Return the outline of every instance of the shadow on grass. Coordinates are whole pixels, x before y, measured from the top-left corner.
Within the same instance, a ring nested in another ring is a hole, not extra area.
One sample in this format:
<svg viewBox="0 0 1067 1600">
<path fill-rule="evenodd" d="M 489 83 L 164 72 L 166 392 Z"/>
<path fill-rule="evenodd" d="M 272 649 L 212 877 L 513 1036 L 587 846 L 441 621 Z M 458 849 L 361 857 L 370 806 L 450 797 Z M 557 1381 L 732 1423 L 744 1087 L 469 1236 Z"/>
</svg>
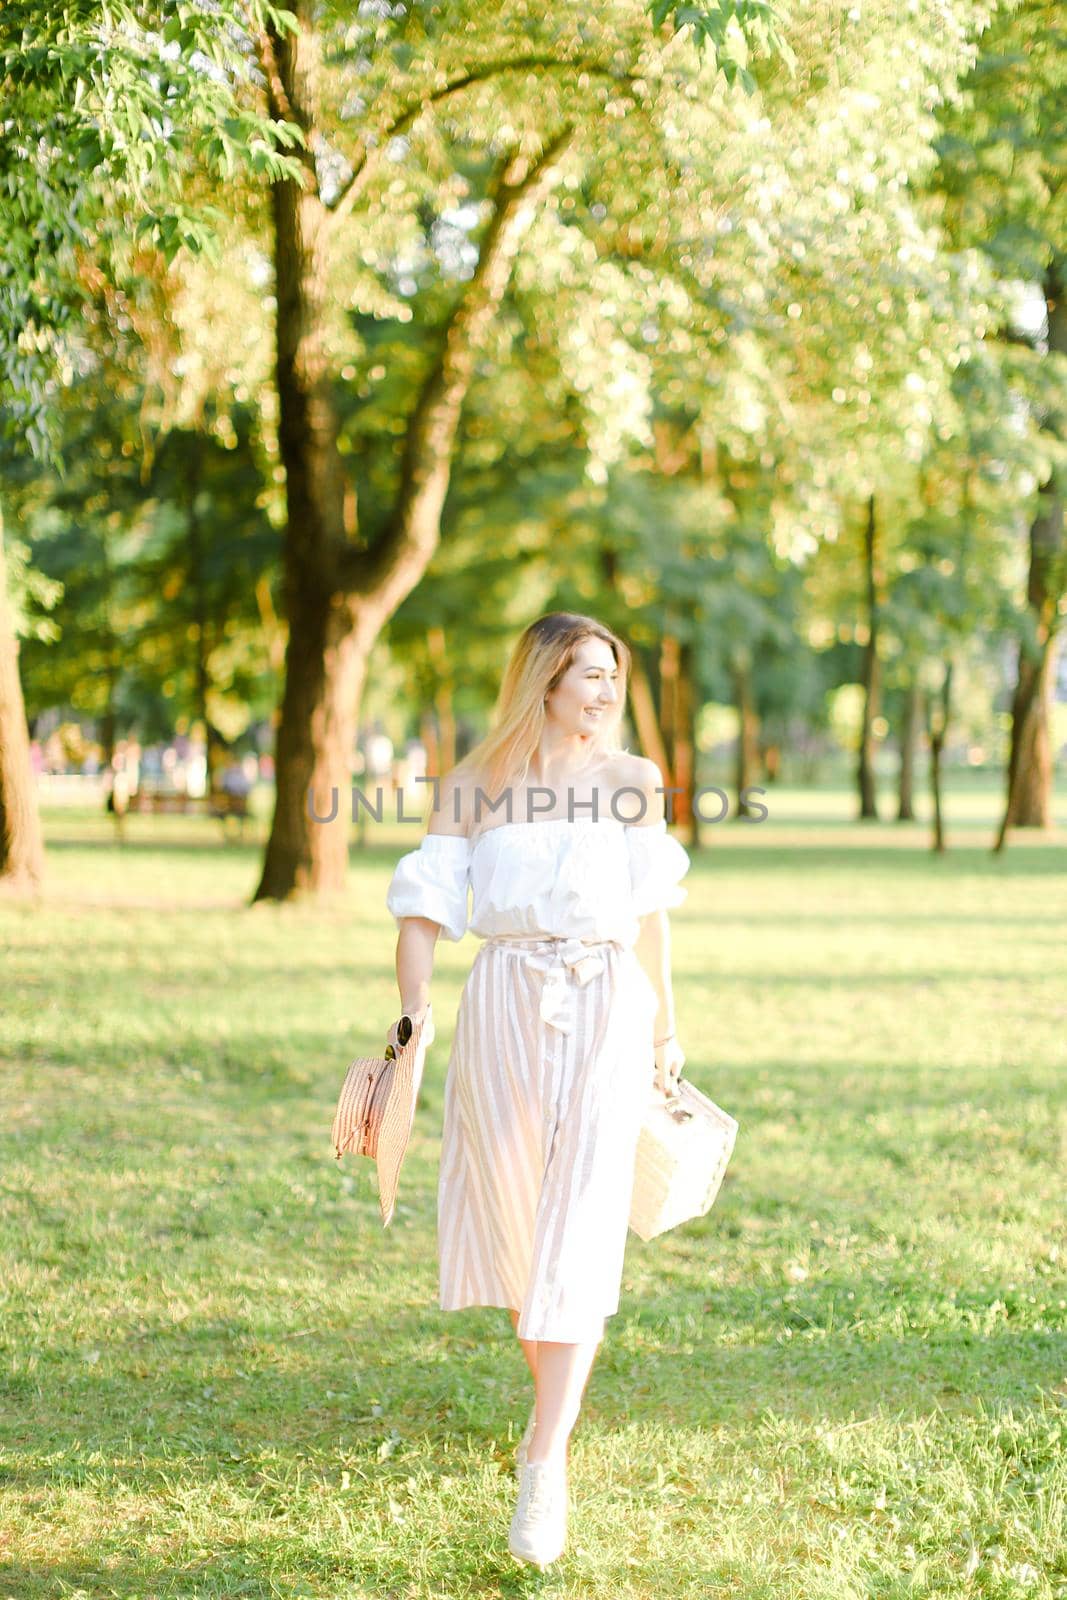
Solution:
<svg viewBox="0 0 1067 1600">
<path fill-rule="evenodd" d="M 114 1461 L 168 1451 L 165 1466 L 128 1471 L 129 1487 L 148 1492 L 173 1478 L 177 1455 L 200 1475 L 240 1476 L 262 1455 L 331 1458 L 339 1448 L 382 1480 L 432 1467 L 444 1449 L 510 1464 L 509 1421 L 521 1431 L 529 1403 L 529 1377 L 505 1309 L 476 1307 L 441 1313 L 424 1272 L 425 1305 L 389 1304 L 388 1284 L 402 1278 L 411 1229 L 396 1235 L 375 1280 L 384 1290 L 374 1304 L 346 1301 L 345 1327 L 328 1327 L 329 1305 L 307 1308 L 296 1330 L 272 1323 L 267 1310 L 175 1323 L 141 1314 L 137 1327 L 98 1328 L 90 1353 L 74 1334 L 43 1348 L 32 1371 L 3 1376 L 0 1392 L 22 1411 L 24 1430 L 11 1411 L 0 1483 L 32 1487 L 85 1481 L 85 1455 L 109 1449 Z M 1062 1382 L 1063 1335 L 1055 1328 L 1006 1325 L 990 1332 L 981 1322 L 1005 1314 L 998 1292 L 924 1290 L 924 1284 L 878 1282 L 861 1273 L 778 1290 L 749 1285 L 671 1288 L 644 1300 L 624 1286 L 621 1310 L 610 1318 L 583 1407 L 580 1431 L 585 1439 L 641 1424 L 695 1430 L 752 1422 L 767 1413 L 827 1424 L 876 1415 L 916 1420 L 938 1409 L 972 1412 L 982 1403 L 1025 1405 Z M 28 1453 L 43 1449 L 59 1463 L 33 1465 L 19 1455 L 20 1432 Z M 885 1321 L 903 1316 L 914 1325 L 892 1332 Z M 105 1372 L 86 1368 L 87 1352 L 108 1366 Z M 1008 1312 L 1024 1318 L 1033 1312 L 1022 1300 Z M 392 1436 L 395 1446 L 382 1461 L 381 1443 Z"/>
<path fill-rule="evenodd" d="M 768 876 L 787 875 L 800 879 L 807 873 L 846 873 L 851 877 L 861 873 L 904 875 L 938 881 L 957 875 L 987 877 L 997 881 L 1067 873 L 1067 850 L 1054 844 L 1030 844 L 1024 849 L 995 856 L 990 850 L 969 845 L 939 856 L 916 844 L 880 846 L 872 843 L 831 845 L 781 845 L 768 841 L 764 844 L 736 845 L 728 851 L 701 851 L 693 854 L 693 870 L 728 872 L 743 861 L 744 871 Z"/>
<path fill-rule="evenodd" d="M 507 1527 L 513 1505 L 512 1453 L 528 1404 L 528 1379 L 504 1312 L 431 1313 L 392 1307 L 385 1340 L 380 1308 L 339 1329 L 317 1328 L 301 1341 L 302 1363 L 291 1362 L 295 1336 L 248 1318 L 101 1336 L 112 1372 L 87 1385 L 83 1358 L 67 1351 L 40 1365 L 32 1381 L 4 1386 L 25 1417 L 25 1449 L 49 1457 L 36 1464 L 21 1455 L 19 1428 L 9 1429 L 0 1489 L 39 1504 L 47 1494 L 94 1492 L 116 1506 L 115 1526 L 93 1537 L 94 1558 L 0 1565 L 0 1593 L 28 1600 L 85 1594 L 86 1600 L 205 1600 L 240 1595 L 334 1596 L 339 1583 L 359 1583 L 359 1596 L 429 1593 L 523 1594 L 538 1577 L 506 1554 Z M 628 1514 L 635 1529 L 659 1512 L 654 1455 L 665 1430 L 678 1430 L 692 1449 L 705 1429 L 708 1447 L 732 1428 L 740 1445 L 768 1415 L 814 1428 L 878 1418 L 905 1421 L 976 1409 L 991 1398 L 1021 1415 L 1043 1403 L 1037 1385 L 1062 1378 L 1059 1340 L 1032 1332 L 866 1338 L 844 1328 L 812 1344 L 789 1343 L 782 1330 L 811 1331 L 819 1294 L 789 1308 L 776 1336 L 725 1346 L 720 1334 L 766 1309 L 766 1297 L 749 1288 L 716 1293 L 713 1307 L 683 1294 L 612 1317 L 577 1430 L 583 1458 L 570 1552 L 552 1575 L 569 1577 L 593 1555 L 582 1543 L 581 1504 L 611 1489 L 612 1472 L 622 1472 Z M 330 1503 L 353 1521 L 382 1518 L 386 1527 L 352 1555 L 324 1548 Z M 408 1535 L 387 1536 L 395 1505 L 435 1506 L 415 1554 Z M 190 1552 L 181 1564 L 149 1550 L 129 1558 L 132 1528 Z M 209 1552 L 193 1523 L 197 1506 L 213 1512 Z M 619 1586 L 632 1592 L 636 1569 L 619 1563 Z M 662 1575 L 648 1571 L 648 1593 L 666 1592 Z M 689 1565 L 684 1593 L 699 1593 L 699 1574 Z M 455 1485 L 446 1517 L 440 1507 L 447 1482 Z M 610 1571 L 600 1562 L 590 1576 L 604 1586 Z M 222 1362 L 238 1365 L 241 1377 L 221 1374 Z M 755 1569 L 745 1594 L 762 1594 Z M 343 1494 L 342 1473 L 356 1485 Z M 732 1564 L 735 1582 L 747 1564 Z"/>
<path fill-rule="evenodd" d="M 124 852 L 139 854 L 201 854 L 206 856 L 224 853 L 231 859 L 242 855 L 259 857 L 264 847 L 266 840 L 227 838 L 220 837 L 216 840 L 201 837 L 177 838 L 156 837 L 148 839 L 127 839 L 68 836 L 49 834 L 46 841 L 47 852 L 114 853 L 119 859 Z"/>
</svg>

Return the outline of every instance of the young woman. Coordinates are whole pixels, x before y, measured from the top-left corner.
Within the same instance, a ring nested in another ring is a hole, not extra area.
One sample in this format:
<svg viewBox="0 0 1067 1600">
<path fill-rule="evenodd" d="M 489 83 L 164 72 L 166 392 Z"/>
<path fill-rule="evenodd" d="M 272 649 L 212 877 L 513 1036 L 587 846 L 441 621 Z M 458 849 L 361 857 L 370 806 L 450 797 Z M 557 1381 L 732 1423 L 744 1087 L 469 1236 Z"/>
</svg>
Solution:
<svg viewBox="0 0 1067 1600">
<path fill-rule="evenodd" d="M 397 864 L 386 902 L 398 922 L 397 975 L 403 1012 L 416 1017 L 428 1008 L 436 939 L 460 940 L 468 926 L 468 887 L 474 890 L 469 927 L 483 941 L 462 993 L 445 1088 L 437 1219 L 441 1310 L 493 1305 L 508 1309 L 534 1380 L 536 1402 L 516 1457 L 520 1488 L 508 1544 L 514 1556 L 544 1566 L 561 1555 L 567 1536 L 567 1446 L 608 1316 L 617 1312 L 638 1135 L 655 1073 L 662 1089 L 676 1079 L 685 1060 L 675 1029 L 667 910 L 681 903 L 689 855 L 666 830 L 662 775 L 655 764 L 618 748 L 631 653 L 619 637 L 591 617 L 552 612 L 524 632 L 507 664 L 491 733 L 440 785 L 426 836 Z"/>
</svg>

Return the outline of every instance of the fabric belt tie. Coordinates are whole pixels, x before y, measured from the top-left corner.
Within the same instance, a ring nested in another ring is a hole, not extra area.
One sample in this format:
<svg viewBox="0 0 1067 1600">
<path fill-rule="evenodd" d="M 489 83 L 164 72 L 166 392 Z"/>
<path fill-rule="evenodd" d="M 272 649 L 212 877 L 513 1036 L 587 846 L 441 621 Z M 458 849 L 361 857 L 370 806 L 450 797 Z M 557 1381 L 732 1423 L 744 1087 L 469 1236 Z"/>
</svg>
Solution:
<svg viewBox="0 0 1067 1600">
<path fill-rule="evenodd" d="M 606 969 L 605 949 L 617 945 L 613 940 L 584 941 L 578 938 L 521 939 L 508 936 L 498 936 L 485 940 L 487 944 L 521 953 L 532 967 L 547 974 L 540 1001 L 539 1012 L 541 1020 L 566 1035 L 573 1031 L 574 1017 L 569 1002 L 573 991 L 568 980 L 572 977 L 581 988 Z"/>
</svg>

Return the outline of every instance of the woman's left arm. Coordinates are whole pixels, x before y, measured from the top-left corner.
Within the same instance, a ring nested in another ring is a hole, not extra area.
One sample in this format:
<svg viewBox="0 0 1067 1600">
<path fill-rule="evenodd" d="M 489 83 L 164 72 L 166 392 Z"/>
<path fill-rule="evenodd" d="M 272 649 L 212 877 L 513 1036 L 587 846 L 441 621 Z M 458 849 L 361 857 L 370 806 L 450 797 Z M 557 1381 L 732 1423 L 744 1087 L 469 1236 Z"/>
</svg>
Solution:
<svg viewBox="0 0 1067 1600">
<path fill-rule="evenodd" d="M 650 913 L 640 919 L 640 933 L 633 949 L 657 995 L 658 1001 L 653 1038 L 657 1043 L 654 1051 L 656 1083 L 665 1094 L 670 1091 L 680 1075 L 686 1057 L 677 1040 L 671 970 L 671 938 L 668 911 L 661 909 Z"/>
</svg>

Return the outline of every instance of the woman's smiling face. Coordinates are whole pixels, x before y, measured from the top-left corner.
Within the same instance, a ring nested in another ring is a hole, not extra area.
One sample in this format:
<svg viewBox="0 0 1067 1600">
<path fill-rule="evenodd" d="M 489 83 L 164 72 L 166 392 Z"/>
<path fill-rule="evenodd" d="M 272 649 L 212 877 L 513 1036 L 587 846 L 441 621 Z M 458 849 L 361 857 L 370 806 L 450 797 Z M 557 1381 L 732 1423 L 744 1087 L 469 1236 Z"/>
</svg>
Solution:
<svg viewBox="0 0 1067 1600">
<path fill-rule="evenodd" d="M 549 720 L 558 723 L 562 732 L 592 737 L 611 714 L 618 701 L 618 670 L 611 647 L 599 638 L 587 638 L 576 647 L 574 659 L 555 688 L 547 696 L 546 713 Z"/>
</svg>

